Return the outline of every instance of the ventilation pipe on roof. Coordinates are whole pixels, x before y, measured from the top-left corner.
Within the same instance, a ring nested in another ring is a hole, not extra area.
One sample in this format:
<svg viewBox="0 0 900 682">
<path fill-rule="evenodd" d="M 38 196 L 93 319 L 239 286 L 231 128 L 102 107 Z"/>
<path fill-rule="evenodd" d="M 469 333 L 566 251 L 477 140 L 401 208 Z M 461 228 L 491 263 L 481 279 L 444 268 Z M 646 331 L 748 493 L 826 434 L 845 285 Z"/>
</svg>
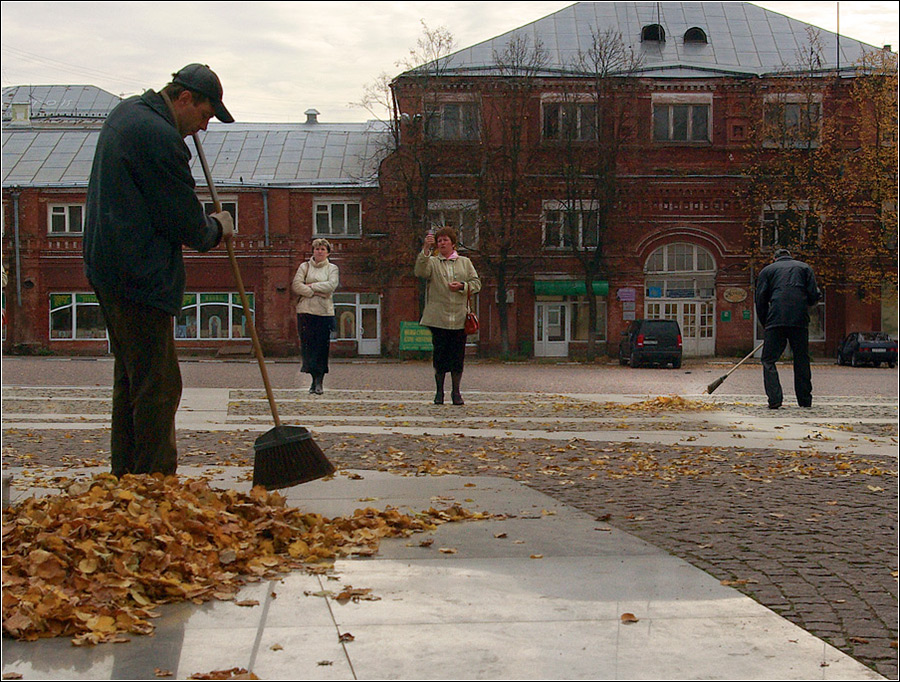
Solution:
<svg viewBox="0 0 900 682">
<path fill-rule="evenodd" d="M 317 116 L 321 113 L 312 107 L 304 112 L 307 117 L 306 124 L 314 124 L 318 123 Z"/>
</svg>

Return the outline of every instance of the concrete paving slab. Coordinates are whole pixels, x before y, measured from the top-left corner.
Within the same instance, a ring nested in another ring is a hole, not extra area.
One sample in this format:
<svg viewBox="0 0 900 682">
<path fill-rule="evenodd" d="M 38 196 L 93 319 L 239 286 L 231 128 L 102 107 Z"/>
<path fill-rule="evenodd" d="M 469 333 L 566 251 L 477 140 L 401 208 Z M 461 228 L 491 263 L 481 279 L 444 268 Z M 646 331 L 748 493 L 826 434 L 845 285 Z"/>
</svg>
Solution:
<svg viewBox="0 0 900 682">
<path fill-rule="evenodd" d="M 225 602 L 165 607 L 154 637 L 133 637 L 130 643 L 79 649 L 62 639 L 28 643 L 3 641 L 3 674 L 19 672 L 29 679 L 149 679 L 159 667 L 180 677 L 235 667 L 248 668 L 264 679 L 708 679 L 882 679 L 876 673 L 689 564 L 514 481 L 481 477 L 404 477 L 368 471 L 300 486 L 283 491 L 290 504 L 320 510 L 327 502 L 335 510 L 353 511 L 362 490 L 375 496 L 370 506 L 431 506 L 436 501 L 469 501 L 469 506 L 521 516 L 440 526 L 434 533 L 384 541 L 376 558 L 337 561 L 334 580 L 300 573 L 246 586 L 237 598 L 257 600 L 251 608 Z M 379 600 L 340 604 L 322 594 L 349 586 L 370 589 Z M 207 470 L 219 484 L 247 489 L 245 468 L 219 467 Z M 639 621 L 625 624 L 620 616 L 632 612 Z M 420 538 L 433 537 L 430 548 L 418 547 Z M 197 474 L 204 470 L 185 467 L 182 474 Z M 340 634 L 351 634 L 352 641 L 340 643 Z M 439 552 L 441 547 L 457 550 L 452 555 Z"/>
</svg>

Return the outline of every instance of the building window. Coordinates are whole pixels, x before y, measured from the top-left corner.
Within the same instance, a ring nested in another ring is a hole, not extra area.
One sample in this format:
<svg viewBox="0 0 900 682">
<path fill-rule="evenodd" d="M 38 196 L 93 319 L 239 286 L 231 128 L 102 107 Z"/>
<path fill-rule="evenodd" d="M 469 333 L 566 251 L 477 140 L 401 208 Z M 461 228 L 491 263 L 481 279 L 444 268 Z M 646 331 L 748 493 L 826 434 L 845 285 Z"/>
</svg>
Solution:
<svg viewBox="0 0 900 682">
<path fill-rule="evenodd" d="M 426 134 L 429 139 L 435 140 L 452 141 L 456 140 L 469 141 L 479 139 L 479 111 L 477 103 L 471 102 L 451 102 L 430 104 L 426 106 Z"/>
<path fill-rule="evenodd" d="M 686 31 L 683 38 L 685 43 L 694 43 L 705 44 L 708 42 L 706 34 L 700 27 L 692 27 Z"/>
<path fill-rule="evenodd" d="M 589 303 L 587 297 L 576 297 L 572 313 L 572 339 L 576 341 L 588 341 L 589 316 Z M 595 340 L 603 342 L 607 340 L 607 301 L 599 296 L 596 298 L 597 312 L 597 322 L 595 330 Z"/>
<path fill-rule="evenodd" d="M 809 210 L 807 205 L 790 206 L 786 203 L 777 202 L 769 205 L 763 210 L 761 222 L 760 244 L 761 248 L 793 248 L 817 245 L 821 237 L 821 222 L 818 216 Z"/>
<path fill-rule="evenodd" d="M 92 293 L 50 293 L 50 340 L 76 340 L 107 339 L 105 322 L 96 295 Z"/>
<path fill-rule="evenodd" d="M 764 109 L 765 135 L 764 145 L 768 147 L 809 148 L 818 146 L 822 120 L 821 95 L 816 94 L 808 95 L 798 93 L 796 94 L 776 94 L 767 96 Z"/>
<path fill-rule="evenodd" d="M 52 204 L 48 206 L 49 212 L 49 222 L 48 234 L 75 234 L 79 235 L 83 234 L 83 226 L 84 204 Z"/>
<path fill-rule="evenodd" d="M 815 305 L 809 308 L 810 317 L 809 332 L 809 341 L 825 341 L 825 301 L 821 300 Z"/>
<path fill-rule="evenodd" d="M 659 24 L 652 24 L 642 27 L 641 36 L 641 42 L 647 41 L 665 42 L 665 29 Z"/>
<path fill-rule="evenodd" d="M 592 202 L 584 201 L 573 202 L 572 206 L 567 206 L 565 202 L 552 201 L 544 203 L 543 212 L 543 246 L 548 249 L 568 249 L 574 246 L 579 249 L 595 248 L 598 244 L 599 236 L 599 214 Z"/>
<path fill-rule="evenodd" d="M 715 287 L 716 265 L 711 253 L 702 247 L 692 244 L 678 242 L 659 247 L 651 254 L 645 265 L 645 294 L 647 298 L 690 299 L 710 299 L 715 297 Z"/>
<path fill-rule="evenodd" d="M 542 107 L 543 121 L 543 136 L 546 140 L 569 141 L 591 141 L 597 139 L 596 120 L 597 106 L 592 103 L 562 102 L 545 102 Z"/>
<path fill-rule="evenodd" d="M 176 321 L 175 334 L 176 339 L 196 340 L 219 339 L 247 339 L 251 336 L 243 310 L 239 294 L 231 292 L 222 293 L 184 293 L 182 310 Z M 255 314 L 255 296 L 249 292 L 247 296 L 251 314 Z"/>
<path fill-rule="evenodd" d="M 709 142 L 709 127 L 710 107 L 709 103 L 668 103 L 662 102 L 653 104 L 653 141 L 686 142 Z"/>
<path fill-rule="evenodd" d="M 357 237 L 361 235 L 361 203 L 357 201 L 336 200 L 330 201 L 315 201 L 314 207 L 315 219 L 314 236 L 321 237 L 333 236 L 344 237 Z"/>
<path fill-rule="evenodd" d="M 458 245 L 461 249 L 476 248 L 478 244 L 478 205 L 476 201 L 454 201 L 433 201 L 428 203 L 428 216 L 432 228 L 437 229 L 445 226 L 454 228 L 457 232 L 458 238 Z"/>
<path fill-rule="evenodd" d="M 238 233 L 238 221 L 237 200 L 221 200 L 222 210 L 230 213 L 234 223 L 234 232 Z M 213 201 L 204 200 L 203 203 L 204 212 L 209 215 L 215 212 L 215 205 Z"/>
</svg>

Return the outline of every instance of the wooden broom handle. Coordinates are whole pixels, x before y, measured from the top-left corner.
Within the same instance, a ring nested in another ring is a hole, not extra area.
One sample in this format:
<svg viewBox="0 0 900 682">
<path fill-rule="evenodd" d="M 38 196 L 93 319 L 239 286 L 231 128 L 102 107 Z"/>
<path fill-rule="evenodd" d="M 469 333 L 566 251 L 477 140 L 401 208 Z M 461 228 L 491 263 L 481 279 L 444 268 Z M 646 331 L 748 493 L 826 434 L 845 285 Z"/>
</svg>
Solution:
<svg viewBox="0 0 900 682">
<path fill-rule="evenodd" d="M 272 389 L 270 383 L 255 325 L 234 251 L 233 238 L 226 238 L 225 243 L 231 266 L 238 288 L 245 317 L 250 330 L 254 350 L 259 366 L 273 418 L 277 428 L 281 425 Z M 193 138 L 201 164 L 214 204 L 215 212 L 221 212 L 222 208 L 201 143 L 195 132 Z"/>
</svg>

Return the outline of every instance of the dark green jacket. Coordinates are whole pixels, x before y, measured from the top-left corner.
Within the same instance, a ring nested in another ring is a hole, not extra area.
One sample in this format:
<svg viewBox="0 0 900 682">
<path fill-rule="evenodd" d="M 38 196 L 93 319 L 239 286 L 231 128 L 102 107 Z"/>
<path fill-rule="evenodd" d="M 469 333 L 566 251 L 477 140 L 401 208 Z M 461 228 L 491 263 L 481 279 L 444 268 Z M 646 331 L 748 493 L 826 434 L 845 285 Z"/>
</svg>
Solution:
<svg viewBox="0 0 900 682">
<path fill-rule="evenodd" d="M 153 90 L 127 99 L 110 113 L 100 132 L 88 187 L 83 251 L 87 277 L 94 288 L 178 315 L 181 311 L 185 282 L 182 245 L 205 252 L 220 243 L 221 230 L 217 221 L 206 216 L 194 190 L 195 185 L 189 166 L 191 155 L 162 97 Z"/>
</svg>

